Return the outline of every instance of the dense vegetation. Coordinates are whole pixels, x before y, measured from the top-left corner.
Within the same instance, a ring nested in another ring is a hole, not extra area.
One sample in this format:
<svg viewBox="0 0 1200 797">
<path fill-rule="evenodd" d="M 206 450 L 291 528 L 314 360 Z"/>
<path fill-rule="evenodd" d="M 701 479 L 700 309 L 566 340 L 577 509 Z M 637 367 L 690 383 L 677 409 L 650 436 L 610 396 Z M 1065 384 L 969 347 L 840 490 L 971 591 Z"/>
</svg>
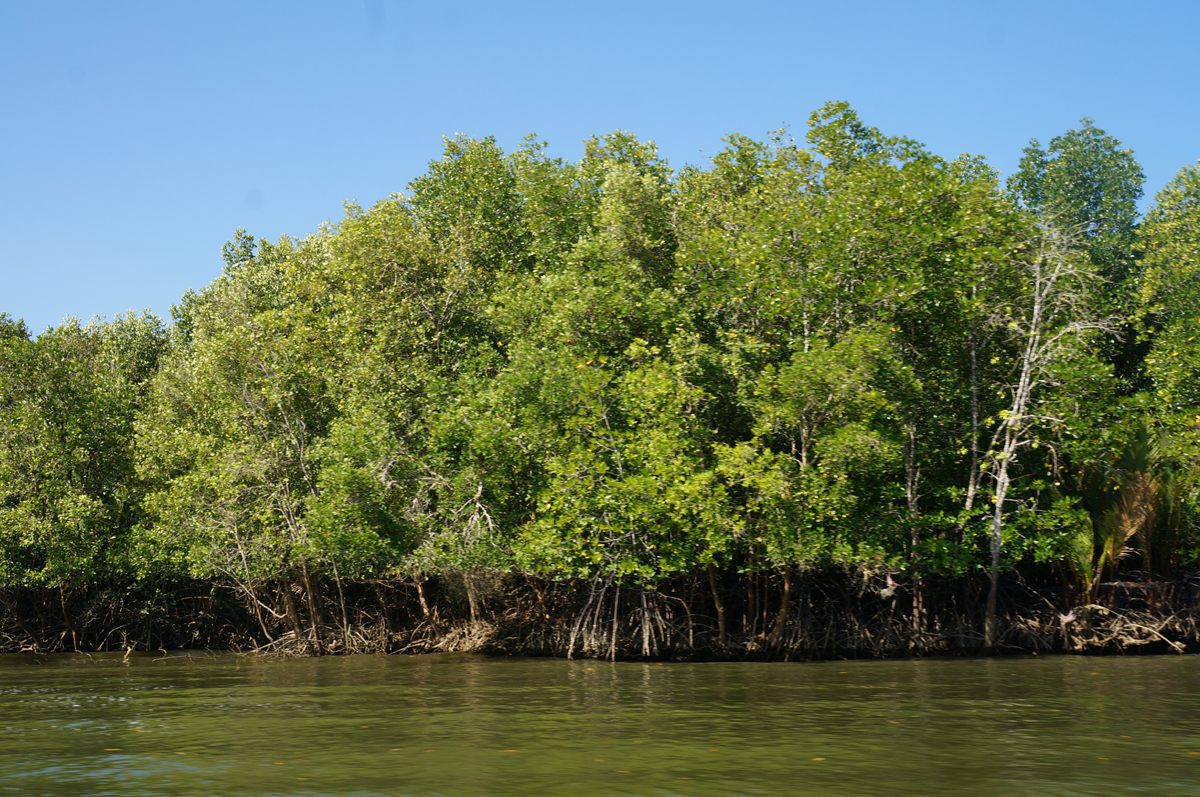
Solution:
<svg viewBox="0 0 1200 797">
<path fill-rule="evenodd" d="M 707 168 L 670 169 L 652 146 L 623 133 L 590 139 L 579 163 L 550 158 L 535 139 L 506 155 L 491 139 L 454 138 L 404 196 L 395 195 L 304 238 L 258 241 L 240 229 L 224 248 L 225 270 L 210 286 L 182 297 L 169 326 L 147 314 L 59 326 L 34 337 L 21 322 L 0 315 L 0 601 L 35 640 L 22 595 L 56 595 L 71 633 L 79 631 L 68 606 L 78 593 L 141 594 L 185 583 L 235 591 L 265 633 L 318 621 L 322 591 L 457 578 L 472 618 L 501 573 L 543 590 L 556 583 L 649 588 L 681 578 L 703 585 L 725 636 L 723 596 L 734 581 L 774 584 L 771 634 L 784 628 L 798 583 L 818 572 L 850 571 L 889 589 L 940 578 L 985 574 L 991 585 L 986 640 L 995 640 L 995 588 L 1002 573 L 1061 578 L 1072 588 L 1062 608 L 1089 604 L 1103 578 L 1121 569 L 1170 577 L 1200 557 L 1200 335 L 1200 166 L 1185 167 L 1140 219 L 1142 173 L 1131 152 L 1088 121 L 1042 148 L 1034 140 L 1007 184 L 978 156 L 947 160 L 865 125 L 845 103 L 812 114 L 805 148 L 781 133 L 764 142 L 733 135 Z"/>
</svg>

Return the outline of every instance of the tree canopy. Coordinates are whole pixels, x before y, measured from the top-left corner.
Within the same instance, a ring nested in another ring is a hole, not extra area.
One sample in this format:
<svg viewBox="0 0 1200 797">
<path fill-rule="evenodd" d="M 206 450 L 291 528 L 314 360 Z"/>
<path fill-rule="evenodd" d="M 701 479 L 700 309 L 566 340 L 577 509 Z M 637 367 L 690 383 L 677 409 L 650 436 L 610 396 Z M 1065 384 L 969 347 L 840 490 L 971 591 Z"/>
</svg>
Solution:
<svg viewBox="0 0 1200 797">
<path fill-rule="evenodd" d="M 1136 212 L 1144 177 L 1131 152 L 1088 120 L 1042 147 L 1034 139 L 1006 187 L 981 157 L 940 158 L 916 142 L 868 127 L 845 102 L 815 111 L 803 147 L 785 129 L 762 141 L 734 135 L 708 166 L 672 169 L 650 143 L 623 132 L 590 139 L 579 163 L 550 158 L 536 139 L 507 154 L 491 139 L 454 138 L 406 194 L 395 194 L 304 237 L 265 242 L 239 229 L 224 249 L 225 269 L 211 285 L 182 297 L 169 327 L 148 314 L 58 326 L 35 337 L 19 322 L 0 314 L 0 592 L 41 584 L 59 589 L 107 579 L 200 578 L 234 588 L 256 612 L 277 612 L 263 590 L 286 583 L 290 623 L 317 611 L 319 583 L 384 577 L 473 576 L 492 573 L 645 585 L 716 570 L 789 573 L 832 567 L 916 578 L 1000 570 L 1056 562 L 1085 581 L 1120 560 L 1157 570 L 1196 564 L 1200 345 L 1194 333 L 1200 259 L 1200 170 L 1189 166 L 1160 194 L 1144 220 Z M 1111 509 L 1119 497 L 1158 514 L 1115 544 Z M 1095 501 L 1099 473 L 1108 474 L 1110 499 Z"/>
</svg>

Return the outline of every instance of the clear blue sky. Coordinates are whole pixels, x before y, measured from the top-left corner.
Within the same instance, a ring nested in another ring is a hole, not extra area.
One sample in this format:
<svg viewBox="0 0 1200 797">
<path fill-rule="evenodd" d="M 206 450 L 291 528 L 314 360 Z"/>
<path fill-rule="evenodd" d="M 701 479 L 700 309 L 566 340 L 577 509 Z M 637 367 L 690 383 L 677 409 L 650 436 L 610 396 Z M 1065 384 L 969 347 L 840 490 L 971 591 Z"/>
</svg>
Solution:
<svg viewBox="0 0 1200 797">
<path fill-rule="evenodd" d="M 1134 150 L 1148 177 L 1145 205 L 1178 169 L 1200 159 L 1200 2 L 842 0 L 838 2 L 492 2 L 422 3 L 381 0 L 335 2 L 7 2 L 0 6 L 0 310 L 24 318 L 35 333 L 71 314 L 81 318 L 147 308 L 165 317 L 186 288 L 201 288 L 221 272 L 220 246 L 241 226 L 259 238 L 306 234 L 339 217 L 344 199 L 369 204 L 403 188 L 440 153 L 442 135 L 494 136 L 507 151 L 533 131 L 549 142 L 552 154 L 577 159 L 585 136 L 623 129 L 655 141 L 674 166 L 706 162 L 735 131 L 759 138 L 787 123 L 801 136 L 808 114 L 827 100 L 847 99 L 870 125 L 919 140 L 937 154 L 980 153 L 1007 175 L 1031 136 L 1046 141 L 1088 117 Z"/>
</svg>

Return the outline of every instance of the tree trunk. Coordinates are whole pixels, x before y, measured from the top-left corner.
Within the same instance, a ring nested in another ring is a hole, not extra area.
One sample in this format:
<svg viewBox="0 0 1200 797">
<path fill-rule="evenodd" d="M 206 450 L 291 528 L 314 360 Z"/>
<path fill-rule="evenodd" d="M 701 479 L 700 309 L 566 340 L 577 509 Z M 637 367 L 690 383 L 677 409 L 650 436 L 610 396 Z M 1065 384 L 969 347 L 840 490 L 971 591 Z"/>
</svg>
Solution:
<svg viewBox="0 0 1200 797">
<path fill-rule="evenodd" d="M 469 606 L 470 620 L 473 625 L 477 622 L 480 614 L 474 581 L 470 573 L 464 571 L 462 576 Z"/>
<path fill-rule="evenodd" d="M 620 585 L 614 585 L 614 592 L 613 615 L 610 643 L 610 660 L 616 662 L 617 642 L 619 623 L 619 609 L 620 589 Z"/>
<path fill-rule="evenodd" d="M 351 653 L 351 648 L 347 608 L 341 578 L 335 560 L 332 560 L 332 567 L 338 592 L 342 619 L 344 653 Z"/>
<path fill-rule="evenodd" d="M 912 631 L 914 636 L 914 645 L 919 642 L 918 638 L 923 636 L 927 631 L 926 586 L 924 580 L 919 577 L 914 577 L 911 582 L 913 597 Z"/>
<path fill-rule="evenodd" d="M 746 605 L 743 620 L 743 634 L 749 639 L 754 639 L 757 628 L 757 598 L 759 573 L 754 571 L 749 577 L 746 590 L 747 596 Z M 750 564 L 753 568 L 753 559 Z"/>
<path fill-rule="evenodd" d="M 311 633 L 314 647 L 318 654 L 323 653 L 323 647 L 319 629 L 319 625 L 321 621 L 320 603 L 319 596 L 310 577 L 306 561 L 301 559 L 301 569 L 307 602 L 309 608 Z"/>
<path fill-rule="evenodd" d="M 698 588 L 698 576 L 693 576 L 689 587 L 688 596 L 685 605 L 688 627 L 688 640 L 689 650 L 694 650 L 693 606 L 695 598 L 695 594 Z"/>
<path fill-rule="evenodd" d="M 442 637 L 442 632 L 437 622 L 428 605 L 424 589 L 424 581 L 418 578 L 416 585 L 419 601 L 424 617 L 438 637 Z"/>
<path fill-rule="evenodd" d="M 1031 442 L 1029 427 L 1032 419 L 1026 416 L 1036 389 L 1054 378 L 1049 369 L 1056 360 L 1068 355 L 1074 343 L 1091 331 L 1112 331 L 1111 321 L 1077 313 L 1081 307 L 1086 307 L 1089 297 L 1084 283 L 1095 280 L 1095 274 L 1077 268 L 1069 253 L 1078 227 L 1059 231 L 1046 229 L 1037 243 L 1037 251 L 1028 264 L 1029 296 L 1028 321 L 1018 314 L 1009 321 L 1008 327 L 1024 336 L 1018 378 L 1012 386 L 1011 402 L 993 436 L 988 456 L 994 467 L 995 490 L 990 537 L 990 579 L 985 622 L 985 646 L 991 653 L 998 639 L 996 608 L 1005 501 L 1011 482 L 1011 468 L 1021 447 Z"/>
<path fill-rule="evenodd" d="M 284 584 L 283 589 L 286 612 L 289 622 L 292 627 L 294 636 L 298 644 L 303 644 L 306 652 L 311 652 L 311 644 L 304 633 L 302 627 L 291 584 Z"/>
<path fill-rule="evenodd" d="M 725 607 L 720 590 L 718 586 L 715 568 L 710 563 L 707 568 L 710 587 L 713 595 L 714 603 L 717 612 L 718 626 L 718 645 L 723 648 L 726 645 L 727 633 Z"/>
<path fill-rule="evenodd" d="M 782 574 L 783 578 L 782 600 L 780 608 L 775 620 L 774 626 L 771 632 L 769 642 L 772 648 L 778 648 L 783 638 L 785 628 L 789 619 L 792 588 L 792 571 L 791 567 L 785 567 Z"/>
<path fill-rule="evenodd" d="M 74 620 L 68 607 L 66 592 L 64 587 L 60 584 L 59 586 L 60 604 L 63 618 L 72 636 L 72 648 L 75 652 L 79 650 L 79 640 L 81 633 Z"/>
<path fill-rule="evenodd" d="M 1008 477 L 1007 468 L 1003 463 L 997 476 L 995 503 L 991 525 L 990 546 L 989 587 L 986 606 L 985 623 L 985 648 L 988 653 L 993 653 L 998 634 L 998 624 L 996 613 L 1000 555 L 1002 544 L 1003 503 L 1008 487 Z"/>
<path fill-rule="evenodd" d="M 979 441 L 981 423 L 978 384 L 979 379 L 977 359 L 978 355 L 975 331 L 973 327 L 969 334 L 970 381 L 971 407 L 971 444 L 970 448 L 971 458 L 967 491 L 964 503 L 964 514 L 972 510 L 981 477 Z M 959 524 L 959 532 L 965 524 L 965 520 Z M 974 298 L 975 291 L 973 287 L 972 292 Z"/>
<path fill-rule="evenodd" d="M 907 506 L 911 518 L 919 517 L 919 495 L 918 490 L 920 479 L 920 467 L 918 463 L 916 447 L 917 443 L 917 427 L 915 421 L 910 421 L 904 424 L 905 436 L 905 441 L 903 445 L 903 456 L 905 472 L 905 489 Z"/>
<path fill-rule="evenodd" d="M 643 657 L 649 657 L 651 653 L 650 639 L 651 635 L 647 604 L 645 593 L 645 587 L 639 589 L 640 594 L 641 608 L 642 638 L 642 653 Z"/>
<path fill-rule="evenodd" d="M 276 640 L 269 631 L 262 615 L 262 607 L 252 585 L 248 582 L 244 587 L 245 593 L 255 614 L 257 620 L 261 629 L 266 637 L 268 644 Z"/>
</svg>

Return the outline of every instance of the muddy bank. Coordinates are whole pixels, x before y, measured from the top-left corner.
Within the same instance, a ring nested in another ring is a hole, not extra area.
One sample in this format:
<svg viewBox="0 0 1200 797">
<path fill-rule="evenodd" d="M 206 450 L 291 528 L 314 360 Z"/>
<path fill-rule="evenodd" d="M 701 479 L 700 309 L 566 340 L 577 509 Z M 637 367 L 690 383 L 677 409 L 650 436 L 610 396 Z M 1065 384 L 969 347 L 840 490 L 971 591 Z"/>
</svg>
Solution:
<svg viewBox="0 0 1200 797">
<path fill-rule="evenodd" d="M 1016 580 L 1003 583 L 999 611 L 1001 633 L 994 651 L 985 649 L 983 631 L 987 581 L 977 578 L 900 582 L 861 573 L 745 574 L 713 572 L 653 589 L 596 582 L 541 582 L 495 575 L 461 574 L 423 581 L 380 581 L 323 585 L 265 584 L 249 603 L 247 596 L 196 582 L 148 591 L 95 588 L 58 591 L 6 590 L 0 598 L 0 651 L 89 651 L 199 649 L 242 651 L 284 655 L 415 654 L 441 651 L 471 651 L 497 655 L 549 656 L 625 660 L 801 660 L 1038 653 L 1130 654 L 1200 652 L 1200 572 L 1169 581 L 1137 577 L 1101 585 L 1088 604 L 1060 586 L 1033 587 Z"/>
</svg>

